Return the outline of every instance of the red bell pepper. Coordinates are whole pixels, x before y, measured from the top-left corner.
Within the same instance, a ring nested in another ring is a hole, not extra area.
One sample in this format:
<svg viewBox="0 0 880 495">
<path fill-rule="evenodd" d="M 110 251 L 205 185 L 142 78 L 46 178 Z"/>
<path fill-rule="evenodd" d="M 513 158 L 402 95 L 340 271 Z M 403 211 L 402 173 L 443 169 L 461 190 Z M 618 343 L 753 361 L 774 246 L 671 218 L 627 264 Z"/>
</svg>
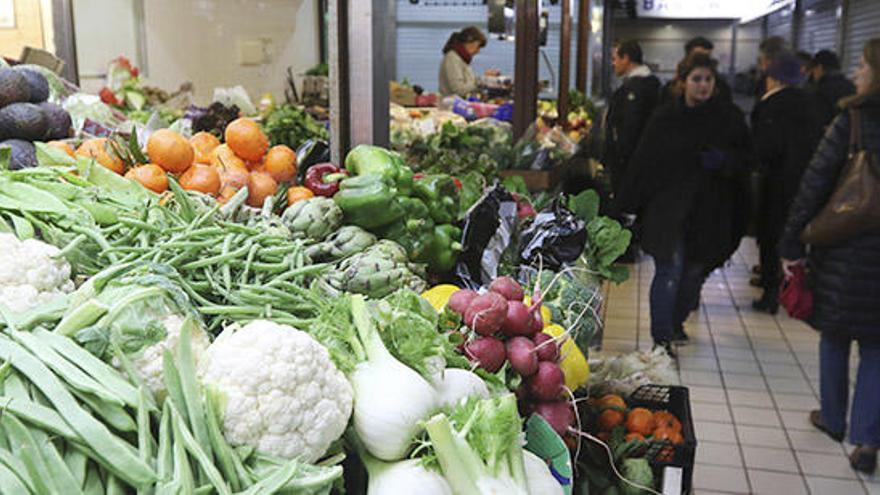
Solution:
<svg viewBox="0 0 880 495">
<path fill-rule="evenodd" d="M 321 163 L 309 167 L 305 174 L 304 186 L 311 190 L 316 196 L 332 197 L 339 189 L 339 182 L 343 179 L 348 176 L 348 172 L 331 163 Z"/>
</svg>

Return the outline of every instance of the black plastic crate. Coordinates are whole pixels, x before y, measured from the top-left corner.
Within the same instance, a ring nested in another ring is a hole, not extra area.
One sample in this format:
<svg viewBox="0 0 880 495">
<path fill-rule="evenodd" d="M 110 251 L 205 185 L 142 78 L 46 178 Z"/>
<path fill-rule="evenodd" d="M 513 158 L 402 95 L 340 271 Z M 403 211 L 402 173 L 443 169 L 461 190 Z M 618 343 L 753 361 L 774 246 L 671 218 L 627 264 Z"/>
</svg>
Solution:
<svg viewBox="0 0 880 495">
<path fill-rule="evenodd" d="M 693 473 L 697 442 L 693 422 L 689 398 L 689 390 L 684 386 L 644 385 L 635 390 L 630 396 L 627 402 L 630 407 L 643 407 L 652 411 L 661 410 L 667 410 L 678 418 L 682 425 L 682 435 L 684 442 L 678 445 L 674 445 L 668 442 L 658 443 L 652 443 L 645 454 L 655 472 L 661 471 L 666 465 L 683 468 L 682 487 L 683 493 L 691 493 Z"/>
</svg>

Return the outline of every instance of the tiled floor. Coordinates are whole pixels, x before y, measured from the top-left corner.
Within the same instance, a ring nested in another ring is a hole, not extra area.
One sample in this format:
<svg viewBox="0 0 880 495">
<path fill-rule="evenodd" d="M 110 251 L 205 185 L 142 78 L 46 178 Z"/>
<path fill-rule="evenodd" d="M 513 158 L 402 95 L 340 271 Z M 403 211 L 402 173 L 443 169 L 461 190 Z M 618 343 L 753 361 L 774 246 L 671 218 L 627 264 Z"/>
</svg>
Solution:
<svg viewBox="0 0 880 495">
<path fill-rule="evenodd" d="M 850 469 L 846 455 L 852 446 L 835 442 L 812 428 L 807 419 L 807 411 L 818 407 L 818 334 L 807 326 L 782 314 L 774 317 L 753 312 L 751 302 L 760 292 L 749 286 L 750 269 L 757 259 L 755 243 L 744 244 L 730 266 L 713 274 L 704 287 L 700 311 L 687 322 L 686 330 L 691 340 L 690 344 L 679 348 L 680 378 L 690 391 L 698 444 L 694 483 L 696 493 L 772 493 L 825 495 L 880 494 L 880 476 L 870 478 L 858 476 Z M 624 352 L 651 347 L 648 291 L 653 273 L 653 265 L 649 258 L 634 266 L 630 281 L 609 290 L 605 317 L 604 350 Z"/>
</svg>

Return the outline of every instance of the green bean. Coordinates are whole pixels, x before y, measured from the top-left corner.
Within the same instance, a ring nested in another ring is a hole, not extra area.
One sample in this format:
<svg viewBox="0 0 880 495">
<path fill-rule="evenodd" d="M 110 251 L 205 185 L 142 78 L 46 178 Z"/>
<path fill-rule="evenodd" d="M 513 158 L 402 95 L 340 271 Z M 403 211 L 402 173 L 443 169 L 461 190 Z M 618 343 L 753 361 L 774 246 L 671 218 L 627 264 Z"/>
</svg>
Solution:
<svg viewBox="0 0 880 495">
<path fill-rule="evenodd" d="M 225 262 L 244 256 L 245 256 L 250 248 L 250 244 L 247 244 L 227 253 L 206 258 L 183 265 L 181 268 L 185 270 L 200 268 Z"/>
<path fill-rule="evenodd" d="M 159 425 L 159 435 L 156 461 L 158 476 L 160 480 L 168 480 L 173 471 L 173 461 L 171 423 L 171 417 L 170 402 L 166 402 L 163 407 Z"/>
<path fill-rule="evenodd" d="M 88 447 L 93 449 L 101 462 L 110 470 L 135 486 L 145 485 L 155 481 L 155 473 L 129 450 L 130 446 L 110 432 L 107 428 L 79 406 L 74 398 L 62 383 L 47 367 L 18 344 L 6 337 L 0 336 L 0 358 L 12 361 L 14 367 L 26 376 L 50 401 L 69 426 L 81 437 Z"/>
<path fill-rule="evenodd" d="M 181 483 L 181 492 L 186 494 L 194 492 L 194 483 L 192 470 L 186 452 L 186 447 L 183 441 L 182 437 L 180 416 L 173 414 L 175 410 L 172 404 L 172 419 L 171 423 L 174 440 L 172 445 L 174 464 L 173 480 L 177 481 Z"/>
<path fill-rule="evenodd" d="M 33 334 L 24 332 L 12 332 L 11 336 L 43 362 L 74 389 L 90 394 L 101 400 L 118 405 L 123 405 L 124 401 L 99 383 L 87 375 L 80 369 L 56 353 L 54 349 L 42 340 L 37 338 Z"/>
<path fill-rule="evenodd" d="M 194 330 L 198 330 L 197 323 L 189 316 L 182 325 L 178 346 L 178 367 L 184 402 L 183 406 L 187 409 L 190 427 L 201 448 L 208 457 L 212 456 L 211 444 L 205 423 L 205 414 L 202 404 L 202 394 L 196 373 L 195 362 L 192 351 L 191 335 Z"/>
<path fill-rule="evenodd" d="M 231 291 L 232 279 L 231 269 L 228 264 L 224 264 L 221 268 L 221 273 L 223 280 L 224 285 L 227 292 Z M 233 234 L 230 234 L 225 237 L 222 250 L 223 255 L 229 254 L 230 249 L 233 236 Z"/>
<path fill-rule="evenodd" d="M 126 490 L 122 483 L 120 479 L 111 474 L 107 476 L 106 491 L 106 495 L 125 495 Z"/>
<path fill-rule="evenodd" d="M 31 433 L 43 459 L 47 467 L 49 476 L 53 478 L 53 484 L 68 490 L 64 493 L 82 494 L 81 487 L 56 448 L 44 431 L 37 429 L 31 429 Z"/>
<path fill-rule="evenodd" d="M 206 409 L 207 428 L 213 451 L 217 459 L 218 466 L 233 491 L 238 491 L 250 485 L 250 478 L 240 459 L 225 439 L 220 424 L 218 405 L 219 399 L 216 393 L 208 389 L 206 393 L 205 401 Z"/>
<path fill-rule="evenodd" d="M 94 416 L 102 418 L 106 424 L 112 426 L 115 430 L 126 433 L 137 432 L 137 426 L 135 421 L 125 410 L 122 406 L 102 400 L 92 395 L 73 388 L 71 392 L 90 409 Z"/>
<path fill-rule="evenodd" d="M 228 486 L 212 461 L 210 454 L 204 451 L 201 445 L 186 427 L 186 424 L 172 404 L 172 426 L 175 434 L 178 438 L 177 443 L 182 443 L 186 449 L 197 461 L 211 483 L 220 495 L 232 495 Z M 204 421 L 203 417 L 198 421 Z"/>
<path fill-rule="evenodd" d="M 152 232 L 160 233 L 163 231 L 159 227 L 147 223 L 142 221 L 124 217 L 120 217 L 119 221 L 121 224 L 141 230 L 144 230 Z"/>
<path fill-rule="evenodd" d="M 16 474 L 17 477 L 24 483 L 28 490 L 28 493 L 36 493 L 36 487 L 34 482 L 31 478 L 30 474 L 20 455 L 14 455 L 9 449 L 0 449 L 0 465 L 4 466 Z"/>
<path fill-rule="evenodd" d="M 101 248 L 102 252 L 112 249 L 106 238 L 99 232 L 76 225 L 71 225 L 70 229 L 74 232 L 85 235 L 92 239 Z M 113 263 L 117 263 L 118 259 L 112 252 L 106 255 Z"/>
<path fill-rule="evenodd" d="M 27 495 L 31 492 L 15 472 L 3 464 L 0 464 L 0 493 L 12 495 Z"/>
<path fill-rule="evenodd" d="M 138 390 L 115 369 L 90 353 L 70 339 L 39 328 L 33 331 L 34 335 L 43 340 L 60 354 L 79 366 L 86 373 L 122 399 L 127 406 L 136 406 L 138 402 Z M 151 408 L 155 408 L 154 401 L 150 400 Z"/>
<path fill-rule="evenodd" d="M 93 465 L 91 465 L 86 474 L 86 480 L 83 489 L 84 493 L 88 495 L 105 495 L 105 491 L 99 470 Z"/>
<path fill-rule="evenodd" d="M 64 461 L 68 468 L 80 487 L 84 486 L 86 479 L 88 457 L 80 450 L 69 444 L 64 454 Z"/>
<path fill-rule="evenodd" d="M 76 433 L 65 423 L 63 419 L 55 410 L 32 401 L 25 397 L 17 396 L 0 396 L 0 411 L 6 411 L 16 416 L 22 420 L 51 432 L 70 441 L 80 441 Z"/>
<path fill-rule="evenodd" d="M 88 238 L 83 234 L 79 234 L 70 242 L 55 255 L 59 258 L 67 256 L 79 246 L 79 244 L 86 240 Z"/>
<path fill-rule="evenodd" d="M 52 476 L 46 476 L 48 468 L 29 430 L 14 415 L 3 415 L 0 420 L 9 438 L 12 449 L 22 461 L 30 478 L 33 482 L 37 491 L 41 493 L 61 493 L 60 487 L 55 486 Z"/>
</svg>

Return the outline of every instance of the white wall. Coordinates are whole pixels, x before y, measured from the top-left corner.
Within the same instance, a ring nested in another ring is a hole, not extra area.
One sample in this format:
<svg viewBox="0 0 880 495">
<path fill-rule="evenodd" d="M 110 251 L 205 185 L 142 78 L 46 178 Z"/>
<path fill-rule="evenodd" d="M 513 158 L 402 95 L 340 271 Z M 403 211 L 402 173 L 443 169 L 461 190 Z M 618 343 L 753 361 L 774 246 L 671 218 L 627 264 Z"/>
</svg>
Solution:
<svg viewBox="0 0 880 495">
<path fill-rule="evenodd" d="M 135 64 L 140 63 L 136 58 L 136 36 L 133 0 L 78 0 L 72 2 L 77 61 L 80 80 L 80 84 L 85 91 L 96 92 L 104 85 L 104 77 L 109 61 L 121 55 L 129 58 Z"/>
<path fill-rule="evenodd" d="M 137 59 L 137 37 L 134 0 L 76 0 L 75 7 L 77 50 L 81 75 L 105 74 L 107 62 L 120 55 L 126 55 L 137 65 L 146 67 L 145 76 L 149 83 L 169 91 L 177 89 L 182 82 L 191 81 L 194 85 L 196 102 L 203 104 L 210 102 L 215 87 L 243 85 L 255 103 L 263 93 L 270 92 L 283 101 L 287 67 L 292 67 L 294 74 L 298 76 L 319 62 L 319 35 L 317 11 L 318 0 L 144 0 L 143 28 L 146 40 L 146 61 Z M 250 41 L 263 43 L 265 58 L 259 65 L 244 66 L 239 63 L 239 43 Z M 101 87 L 103 80 L 81 79 L 86 89 L 95 91 Z"/>
</svg>

